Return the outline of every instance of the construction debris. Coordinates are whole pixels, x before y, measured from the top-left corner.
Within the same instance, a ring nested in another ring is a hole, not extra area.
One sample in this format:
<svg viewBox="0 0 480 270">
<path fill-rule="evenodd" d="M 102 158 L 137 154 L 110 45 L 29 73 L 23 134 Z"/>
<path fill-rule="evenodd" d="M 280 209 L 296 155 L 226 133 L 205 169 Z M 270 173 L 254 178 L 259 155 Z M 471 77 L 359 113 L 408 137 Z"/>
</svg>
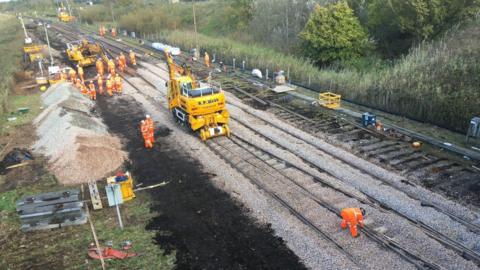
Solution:
<svg viewBox="0 0 480 270">
<path fill-rule="evenodd" d="M 21 223 L 21 231 L 28 231 L 58 228 L 72 225 L 85 224 L 87 221 L 86 215 L 82 209 L 83 205 L 79 198 L 79 190 L 65 190 L 67 191 L 62 191 L 33 195 L 27 196 L 22 198 L 16 202 L 17 213 L 19 214 Z"/>
<path fill-rule="evenodd" d="M 30 152 L 25 149 L 15 148 L 10 152 L 5 156 L 5 157 L 0 163 L 0 174 L 4 174 L 6 170 L 21 166 L 21 164 L 28 164 L 28 161 L 32 160 L 33 158 Z"/>
<path fill-rule="evenodd" d="M 121 167 L 126 157 L 125 152 L 121 150 L 121 144 L 119 139 L 109 134 L 101 119 L 93 113 L 94 103 L 84 96 L 70 83 L 59 83 L 49 88 L 41 97 L 46 109 L 33 121 L 37 128 L 38 141 L 34 144 L 34 151 L 46 155 L 49 159 L 49 165 L 51 170 L 62 184 L 76 184 L 99 180 Z"/>
<path fill-rule="evenodd" d="M 108 259 L 120 259 L 122 260 L 131 257 L 138 256 L 138 254 L 136 253 L 129 253 L 119 250 L 108 247 L 104 247 L 106 248 L 100 248 L 100 251 L 96 248 L 91 248 L 88 250 L 88 254 L 91 258 L 96 259 L 101 259 L 99 258 Z"/>
</svg>

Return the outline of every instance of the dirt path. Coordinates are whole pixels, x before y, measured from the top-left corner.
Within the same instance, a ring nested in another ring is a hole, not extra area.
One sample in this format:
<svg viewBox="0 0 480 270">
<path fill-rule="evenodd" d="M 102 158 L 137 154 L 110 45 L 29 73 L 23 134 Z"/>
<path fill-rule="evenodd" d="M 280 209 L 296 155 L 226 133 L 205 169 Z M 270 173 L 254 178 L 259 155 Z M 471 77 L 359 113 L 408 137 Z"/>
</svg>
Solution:
<svg viewBox="0 0 480 270">
<path fill-rule="evenodd" d="M 138 182 L 148 185 L 166 181 L 170 182 L 166 187 L 151 191 L 153 201 L 152 210 L 160 213 L 146 228 L 158 231 L 156 241 L 167 250 L 176 250 L 178 269 L 304 269 L 296 255 L 287 248 L 282 239 L 273 236 L 273 232 L 269 226 L 254 224 L 245 214 L 247 210 L 232 201 L 228 194 L 214 187 L 210 181 L 211 175 L 203 171 L 198 163 L 186 154 L 178 151 L 177 141 L 169 135 L 168 129 L 161 128 L 161 148 L 158 143 L 153 150 L 145 150 L 137 126 L 143 115 L 142 106 L 129 97 L 111 99 L 99 99 L 98 105 L 105 122 L 113 132 L 125 138 L 126 148 L 132 162 L 131 169 Z"/>
</svg>

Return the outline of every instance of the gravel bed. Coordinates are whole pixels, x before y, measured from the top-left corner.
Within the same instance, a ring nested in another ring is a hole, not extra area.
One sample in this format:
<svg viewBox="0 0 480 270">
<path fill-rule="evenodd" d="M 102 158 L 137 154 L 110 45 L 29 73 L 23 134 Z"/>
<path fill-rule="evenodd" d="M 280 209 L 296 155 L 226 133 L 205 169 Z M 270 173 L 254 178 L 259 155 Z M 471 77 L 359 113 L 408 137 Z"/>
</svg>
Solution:
<svg viewBox="0 0 480 270">
<path fill-rule="evenodd" d="M 284 123 L 282 120 L 277 119 L 274 115 L 262 111 L 256 110 L 242 103 L 232 95 L 228 95 L 228 100 L 230 105 L 229 110 L 233 111 L 237 108 L 244 112 L 241 116 L 247 115 L 251 119 L 251 115 L 245 114 L 245 111 L 254 112 L 259 118 L 282 126 L 285 130 L 303 138 L 310 144 L 323 151 L 323 155 L 327 153 L 331 157 L 336 159 L 338 162 L 343 161 L 348 163 L 352 168 L 356 168 L 364 172 L 368 172 L 371 179 L 377 178 L 381 179 L 401 190 L 406 194 L 414 198 L 421 198 L 422 200 L 441 207 L 459 216 L 471 221 L 475 221 L 479 219 L 479 214 L 474 211 L 456 203 L 438 194 L 432 192 L 422 187 L 408 185 L 403 183 L 404 178 L 398 175 L 388 171 L 370 162 L 356 156 L 344 150 L 334 146 L 322 140 Z M 304 144 L 304 142 L 294 142 L 297 144 Z"/>
<path fill-rule="evenodd" d="M 308 160 L 310 159 L 298 154 L 306 151 L 305 146 L 308 150 L 308 144 L 297 140 L 286 140 L 285 134 L 277 133 L 277 135 L 274 130 L 271 135 L 276 137 L 277 141 L 287 141 L 286 146 L 287 150 L 270 145 L 267 149 L 278 154 L 283 154 L 291 162 L 297 165 L 302 163 L 301 167 L 316 175 L 321 175 L 322 178 L 343 189 L 348 189 L 352 192 L 363 196 L 356 188 L 367 194 L 371 195 L 391 206 L 398 204 L 400 209 L 408 212 L 410 207 L 414 206 L 419 215 L 424 215 L 425 209 L 419 205 L 417 201 L 413 200 L 399 191 L 382 185 L 372 177 L 364 174 L 357 169 L 346 166 L 341 166 L 343 162 L 317 150 L 312 151 L 314 158 L 323 158 L 322 168 L 328 171 L 326 167 L 328 163 L 334 161 L 335 165 L 340 164 L 340 169 L 334 170 L 333 177 L 309 167 L 299 159 L 299 155 Z M 385 231 L 387 235 L 394 236 L 396 241 L 400 241 L 402 245 L 419 254 L 433 259 L 442 258 L 439 262 L 443 265 L 448 265 L 447 269 L 470 269 L 473 265 L 457 255 L 426 236 L 417 228 L 410 225 L 410 223 L 395 215 L 382 213 L 378 210 L 370 209 L 367 207 L 369 211 L 369 218 L 368 222 L 379 231 Z M 299 181 L 313 190 L 313 192 L 322 198 L 331 198 L 332 204 L 336 205 L 340 208 L 359 203 L 349 198 L 343 198 L 339 197 L 337 192 L 333 192 L 328 189 L 319 187 L 319 185 L 300 177 Z M 238 186 L 232 187 L 230 182 L 223 179 L 228 179 L 228 175 L 216 173 L 218 176 L 225 175 L 225 177 L 220 177 L 217 184 L 222 188 L 230 192 L 234 198 L 235 197 L 253 209 L 258 208 L 251 207 L 252 201 L 256 203 L 258 199 L 251 197 L 245 200 L 246 195 L 245 190 L 256 189 L 253 187 L 243 188 L 241 192 Z M 196 137 L 192 144 L 201 143 L 190 150 L 196 152 L 195 156 L 204 156 L 206 157 L 198 160 L 202 163 L 212 163 L 212 165 L 206 165 L 214 171 L 218 171 L 218 164 L 224 162 L 221 160 L 212 160 L 211 153 L 207 150 L 198 151 L 197 147 L 202 148 L 202 143 Z M 258 142 L 261 141 L 266 142 L 234 121 L 232 121 L 230 125 L 235 134 L 240 135 L 245 139 L 250 138 L 250 141 Z M 229 109 L 231 114 L 236 117 L 241 117 L 242 120 L 248 119 L 249 124 L 259 125 L 259 129 L 268 130 L 273 128 L 268 126 L 262 125 L 262 121 L 251 117 L 243 111 L 230 107 Z M 455 232 L 456 236 L 468 236 L 463 227 L 458 224 L 449 224 L 453 222 L 447 218 L 448 228 Z M 154 80 L 159 89 L 163 86 L 164 91 L 164 83 L 149 72 L 140 73 L 152 81 Z M 310 209 L 311 205 L 307 204 L 303 206 L 310 211 L 312 218 L 324 217 L 326 213 L 318 214 L 316 208 Z M 229 94 L 228 99 L 229 103 L 233 103 L 237 106 L 251 110 L 253 109 L 242 104 Z M 368 177 L 370 182 L 362 185 L 359 180 L 349 178 Z M 454 204 L 453 207 L 461 207 L 462 211 L 466 211 L 465 216 L 470 217 L 475 214 L 460 206 Z M 435 218 L 446 219 L 443 215 L 436 212 L 430 216 Z M 349 179 L 348 181 L 337 181 L 338 173 Z M 270 121 L 275 117 L 264 112 L 261 112 L 265 118 Z M 151 98 L 158 99 L 158 93 L 148 91 Z M 235 179 L 242 179 L 238 181 L 244 185 L 247 180 L 240 176 Z M 339 230 L 338 222 L 333 222 L 330 226 Z M 170 114 L 166 113 L 166 121 L 172 121 Z M 359 258 L 370 258 L 372 253 L 363 256 L 359 255 Z M 290 170 L 289 174 L 298 176 L 298 172 Z M 384 189 L 388 191 L 388 196 L 382 196 Z M 292 248 L 304 261 L 305 257 Z M 364 189 L 367 185 L 372 185 L 371 191 L 367 186 L 367 193 Z M 270 219 L 265 219 L 265 213 L 259 220 L 265 221 Z M 231 174 L 239 174 L 234 169 Z M 397 197 L 389 198 L 392 193 Z M 351 246 L 351 243 L 345 243 L 346 246 Z M 440 222 L 438 228 L 444 225 Z M 318 222 L 325 222 L 324 218 Z M 287 241 L 291 248 L 292 243 Z M 238 132 L 243 128 L 242 134 Z M 398 176 L 396 176 L 395 181 L 398 181 Z M 146 92 L 143 88 L 141 92 Z M 450 206 L 450 201 L 446 204 Z M 456 268 L 451 268 L 452 264 Z M 162 72 L 166 72 L 156 68 Z M 251 192 L 247 194 L 251 196 Z M 253 210 L 253 214 L 257 211 Z M 340 233 L 344 237 L 346 235 Z M 472 242 L 476 242 L 475 238 Z M 433 209 L 426 209 L 430 211 Z M 458 230 L 460 233 L 456 234 Z"/>
<path fill-rule="evenodd" d="M 257 188 L 247 179 L 214 154 L 200 139 L 187 132 L 176 123 L 166 109 L 166 103 L 162 101 L 158 107 L 159 98 L 166 91 L 164 82 L 155 77 L 149 72 L 145 72 L 144 75 L 158 86 L 157 90 L 147 87 L 141 87 L 142 94 L 133 90 L 131 96 L 141 103 L 146 111 L 150 113 L 156 122 L 169 127 L 177 140 L 183 142 L 178 145 L 188 152 L 204 166 L 205 170 L 216 175 L 213 179 L 215 185 L 231 194 L 233 198 L 239 201 L 251 210 L 250 215 L 259 222 L 270 223 L 276 234 L 284 239 L 290 249 L 296 253 L 309 268 L 316 269 L 333 269 L 337 268 L 350 269 L 359 269 L 343 256 L 344 255 L 289 213 L 284 207 Z M 129 88 L 129 84 L 125 82 L 125 88 Z"/>
<path fill-rule="evenodd" d="M 355 206 L 363 206 L 368 212 L 366 223 L 377 231 L 385 232 L 387 236 L 391 237 L 403 247 L 412 252 L 432 262 L 435 262 L 445 267 L 445 269 L 470 269 L 475 268 L 475 265 L 459 256 L 453 251 L 445 247 L 425 234 L 422 230 L 413 225 L 398 215 L 364 205 L 357 201 L 333 190 L 328 188 L 324 188 L 320 185 L 313 182 L 311 178 L 291 169 L 287 169 L 288 175 L 294 178 L 296 182 L 302 185 L 319 198 L 328 202 L 333 205 L 338 209 Z M 236 131 L 237 136 L 244 138 L 248 138 L 251 143 L 263 149 L 273 149 L 278 147 L 255 135 L 249 130 L 244 128 L 233 120 L 230 125 L 232 129 Z M 368 249 L 368 245 L 363 244 L 363 248 L 369 251 L 365 254 L 358 256 L 361 258 L 368 258 L 369 254 L 378 254 L 374 250 Z M 292 189 L 287 187 L 277 187 L 281 190 L 288 190 L 291 192 Z M 351 243 L 345 243 L 345 248 L 350 251 Z M 310 216 L 314 221 L 319 215 L 314 214 Z M 334 220 L 338 218 L 337 227 L 338 227 L 339 218 L 333 217 Z M 325 217 L 325 215 L 320 215 L 320 217 Z"/>
</svg>

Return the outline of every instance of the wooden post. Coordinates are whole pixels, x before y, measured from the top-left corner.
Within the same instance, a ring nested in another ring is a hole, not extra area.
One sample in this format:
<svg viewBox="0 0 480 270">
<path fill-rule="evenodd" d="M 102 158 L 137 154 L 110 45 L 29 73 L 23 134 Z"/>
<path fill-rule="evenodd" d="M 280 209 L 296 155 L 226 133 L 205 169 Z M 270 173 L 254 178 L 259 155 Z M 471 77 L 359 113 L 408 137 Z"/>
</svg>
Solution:
<svg viewBox="0 0 480 270">
<path fill-rule="evenodd" d="M 89 211 L 88 204 L 85 204 L 86 213 L 94 239 L 97 250 L 101 254 L 99 254 L 102 267 L 102 270 L 105 270 L 106 268 L 104 260 L 101 253 L 100 246 L 98 240 L 96 233 Z M 82 194 L 84 194 L 84 185 L 81 186 Z"/>
</svg>

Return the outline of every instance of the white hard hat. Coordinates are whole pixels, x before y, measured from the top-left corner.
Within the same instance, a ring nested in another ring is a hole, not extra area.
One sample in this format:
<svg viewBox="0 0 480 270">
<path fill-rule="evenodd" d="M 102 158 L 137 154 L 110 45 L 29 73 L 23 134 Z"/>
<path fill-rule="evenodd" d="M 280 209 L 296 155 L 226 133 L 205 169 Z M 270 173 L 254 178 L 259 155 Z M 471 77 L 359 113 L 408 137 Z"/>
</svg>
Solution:
<svg viewBox="0 0 480 270">
<path fill-rule="evenodd" d="M 145 120 L 141 120 L 141 123 L 145 123 Z"/>
<path fill-rule="evenodd" d="M 148 114 L 147 113 L 146 118 L 150 118 L 150 115 Z"/>
</svg>

